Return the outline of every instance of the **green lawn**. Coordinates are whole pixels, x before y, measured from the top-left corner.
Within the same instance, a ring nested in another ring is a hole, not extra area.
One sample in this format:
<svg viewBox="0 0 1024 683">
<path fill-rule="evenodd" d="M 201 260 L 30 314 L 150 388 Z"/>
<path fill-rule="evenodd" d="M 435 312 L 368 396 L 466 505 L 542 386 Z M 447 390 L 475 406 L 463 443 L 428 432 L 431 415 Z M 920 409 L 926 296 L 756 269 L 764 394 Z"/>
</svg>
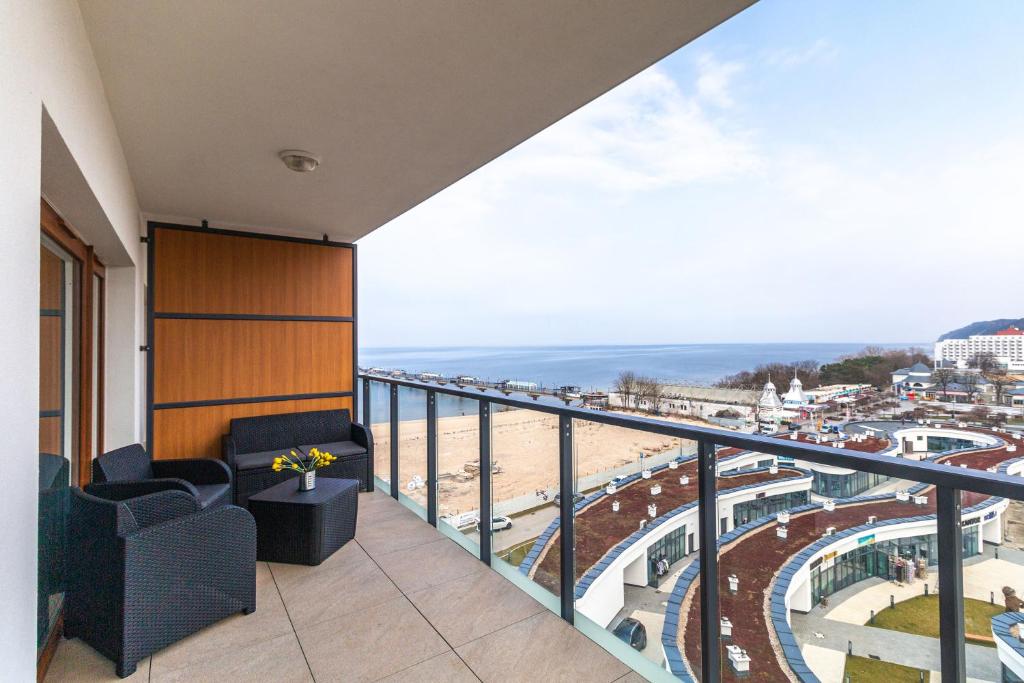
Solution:
<svg viewBox="0 0 1024 683">
<path fill-rule="evenodd" d="M 849 676 L 850 683 L 918 683 L 920 679 L 920 670 L 910 667 L 857 656 L 846 656 L 845 674 Z M 923 680 L 927 683 L 930 679 L 930 674 L 926 672 Z"/>
<path fill-rule="evenodd" d="M 925 596 L 921 595 L 896 604 L 893 608 L 887 608 L 875 615 L 874 627 L 939 638 L 938 596 L 934 595 Z M 1004 608 L 1000 605 L 972 599 L 965 599 L 965 630 L 968 635 L 991 637 L 991 618 L 1003 612 Z"/>
</svg>

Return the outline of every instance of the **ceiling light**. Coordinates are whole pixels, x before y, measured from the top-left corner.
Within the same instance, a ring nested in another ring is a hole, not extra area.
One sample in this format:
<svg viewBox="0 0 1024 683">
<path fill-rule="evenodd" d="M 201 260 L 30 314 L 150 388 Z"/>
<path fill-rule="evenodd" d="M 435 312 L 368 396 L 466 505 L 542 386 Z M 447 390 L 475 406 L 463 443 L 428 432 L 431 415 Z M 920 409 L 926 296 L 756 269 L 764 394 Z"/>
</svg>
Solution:
<svg viewBox="0 0 1024 683">
<path fill-rule="evenodd" d="M 279 157 L 290 170 L 303 173 L 315 171 L 320 163 L 320 158 L 308 152 L 300 150 L 284 150 L 279 153 Z"/>
</svg>

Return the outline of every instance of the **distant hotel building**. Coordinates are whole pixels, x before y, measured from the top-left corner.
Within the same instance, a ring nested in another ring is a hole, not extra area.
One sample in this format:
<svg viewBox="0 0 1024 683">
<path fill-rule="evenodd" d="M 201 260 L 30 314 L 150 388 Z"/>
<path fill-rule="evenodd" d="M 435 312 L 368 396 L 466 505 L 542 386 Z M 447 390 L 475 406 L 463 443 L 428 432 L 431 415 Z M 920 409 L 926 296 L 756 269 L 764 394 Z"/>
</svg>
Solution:
<svg viewBox="0 0 1024 683">
<path fill-rule="evenodd" d="M 990 353 L 1010 371 L 1024 371 L 1024 331 L 1012 326 L 991 335 L 972 335 L 965 339 L 947 339 L 936 342 L 934 355 L 936 367 L 951 367 L 966 368 L 974 357 L 982 353 Z"/>
</svg>

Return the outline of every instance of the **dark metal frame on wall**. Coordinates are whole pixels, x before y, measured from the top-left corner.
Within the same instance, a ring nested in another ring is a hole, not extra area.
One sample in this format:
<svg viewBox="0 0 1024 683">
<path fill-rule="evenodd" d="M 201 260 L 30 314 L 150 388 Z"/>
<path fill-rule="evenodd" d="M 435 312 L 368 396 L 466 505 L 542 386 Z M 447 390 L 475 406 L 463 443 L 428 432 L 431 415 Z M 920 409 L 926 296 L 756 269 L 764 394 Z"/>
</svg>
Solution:
<svg viewBox="0 0 1024 683">
<path fill-rule="evenodd" d="M 491 389 L 471 390 L 436 383 L 363 374 L 363 423 L 370 424 L 370 385 L 373 381 L 388 386 L 393 403 L 390 417 L 391 447 L 391 496 L 399 497 L 396 474 L 399 463 L 397 394 L 399 386 L 425 391 L 427 404 L 428 522 L 437 527 L 436 395 L 445 394 L 479 402 L 481 484 L 479 493 L 480 525 L 479 560 L 491 565 L 491 496 L 490 477 L 491 443 L 490 424 L 494 404 L 559 416 L 560 566 L 560 612 L 563 619 L 573 624 L 575 583 L 573 440 L 572 419 L 576 419 L 697 442 L 698 452 L 698 517 L 700 586 L 719 587 L 716 447 L 731 447 L 820 464 L 835 465 L 837 456 L 834 448 L 808 443 L 694 426 L 629 415 L 571 407 L 554 398 L 516 398 Z M 936 486 L 940 578 L 940 632 L 943 680 L 965 682 L 962 567 L 961 490 L 1024 501 L 1024 482 L 1019 477 L 849 450 L 842 453 L 843 467 Z M 718 590 L 701 590 L 701 669 L 703 682 L 721 680 L 721 644 Z"/>
<path fill-rule="evenodd" d="M 260 403 L 329 398 L 352 398 L 351 419 L 356 422 L 360 405 L 359 393 L 356 389 L 358 382 L 358 327 L 357 248 L 355 244 L 328 240 L 325 235 L 323 239 L 306 238 L 208 227 L 205 221 L 199 226 L 150 221 L 147 225 L 147 234 L 143 241 L 147 249 L 146 334 L 146 345 L 139 350 L 146 352 L 146 435 L 148 447 L 153 448 L 154 410 L 254 403 Z M 155 403 L 155 333 L 155 319 L 242 320 L 296 322 L 339 322 L 352 324 L 352 389 L 348 391 L 245 397 L 175 402 Z M 156 253 L 158 230 L 174 230 L 243 238 L 249 238 L 305 244 L 314 246 L 350 249 L 352 258 L 352 316 L 325 316 L 209 313 L 155 312 Z"/>
</svg>

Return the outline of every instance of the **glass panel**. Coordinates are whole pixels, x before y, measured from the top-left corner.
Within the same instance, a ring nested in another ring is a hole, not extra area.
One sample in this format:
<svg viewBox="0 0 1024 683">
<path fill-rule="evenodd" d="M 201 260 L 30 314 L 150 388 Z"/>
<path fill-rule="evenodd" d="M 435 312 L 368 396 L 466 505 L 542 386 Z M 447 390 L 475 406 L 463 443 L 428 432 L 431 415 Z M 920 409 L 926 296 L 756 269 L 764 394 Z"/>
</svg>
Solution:
<svg viewBox="0 0 1024 683">
<path fill-rule="evenodd" d="M 371 430 L 374 442 L 374 477 L 385 485 L 385 492 L 391 480 L 390 459 L 390 386 L 382 382 L 370 381 L 370 414 Z"/>
<path fill-rule="evenodd" d="M 427 505 L 426 410 L 426 391 L 407 387 L 399 387 L 399 415 L 401 419 L 399 426 L 399 483 L 400 499 L 409 507 L 425 518 Z"/>
<path fill-rule="evenodd" d="M 588 634 L 596 631 L 600 642 L 649 680 L 670 677 L 666 672 L 662 641 L 667 605 L 666 594 L 674 581 L 696 558 L 696 481 L 695 445 L 689 441 L 574 419 L 577 488 L 585 497 L 575 516 L 576 604 L 577 621 Z"/>
<path fill-rule="evenodd" d="M 74 327 L 76 282 L 76 265 L 73 258 L 44 236 L 42 240 L 40 268 L 40 350 L 39 451 L 37 648 L 45 645 L 61 609 L 65 582 L 65 532 L 69 501 L 69 485 L 77 471 L 75 431 L 77 402 L 73 400 L 77 380 Z"/>
<path fill-rule="evenodd" d="M 822 681 L 861 680 L 918 680 L 918 670 L 931 671 L 939 669 L 940 651 L 938 639 L 917 639 L 911 644 L 881 629 L 880 616 L 893 600 L 899 615 L 900 604 L 935 588 L 936 532 L 933 497 L 915 481 L 890 480 L 842 466 L 846 452 L 861 451 L 897 456 L 899 423 L 872 423 L 871 430 L 850 423 L 839 433 L 778 434 L 777 438 L 831 444 L 835 461 L 822 465 L 734 449 L 719 449 L 716 455 L 718 465 L 717 496 L 720 622 L 723 626 L 722 680 L 734 680 L 747 674 L 766 680 L 782 680 L 807 667 Z M 680 651 L 691 670 L 700 673 L 700 586 L 685 576 L 676 584 L 675 594 L 690 621 L 680 627 Z"/>
<path fill-rule="evenodd" d="M 560 555 L 556 530 L 559 474 L 558 417 L 529 410 L 512 409 L 492 403 L 492 502 L 493 532 L 492 549 L 496 561 L 519 569 L 521 574 L 540 586 L 550 595 L 558 595 Z M 559 609 L 558 600 L 545 601 L 554 611 Z M 528 560 L 532 550 L 538 551 Z"/>
<path fill-rule="evenodd" d="M 991 681 L 1024 681 L 1024 641 L 1021 627 L 1024 617 L 1020 611 L 1024 597 L 1024 501 L 992 498 L 965 491 L 962 495 L 961 527 L 963 538 L 963 588 L 968 679 Z M 988 428 L 947 425 L 942 431 L 953 429 L 953 434 L 945 434 L 947 439 L 961 432 L 970 432 L 973 436 L 972 442 L 958 444 L 959 453 L 939 456 L 939 460 L 978 469 L 990 469 L 1013 476 L 1024 476 L 1024 439 L 1019 434 L 1024 431 L 1024 425 L 996 432 Z M 934 616 L 937 625 L 938 606 L 919 598 L 915 608 Z"/>
<path fill-rule="evenodd" d="M 479 553 L 479 537 L 475 524 L 479 517 L 480 474 L 479 469 L 479 401 L 441 394 L 437 394 L 437 411 L 438 469 L 437 500 L 438 528 L 475 553 Z"/>
</svg>

